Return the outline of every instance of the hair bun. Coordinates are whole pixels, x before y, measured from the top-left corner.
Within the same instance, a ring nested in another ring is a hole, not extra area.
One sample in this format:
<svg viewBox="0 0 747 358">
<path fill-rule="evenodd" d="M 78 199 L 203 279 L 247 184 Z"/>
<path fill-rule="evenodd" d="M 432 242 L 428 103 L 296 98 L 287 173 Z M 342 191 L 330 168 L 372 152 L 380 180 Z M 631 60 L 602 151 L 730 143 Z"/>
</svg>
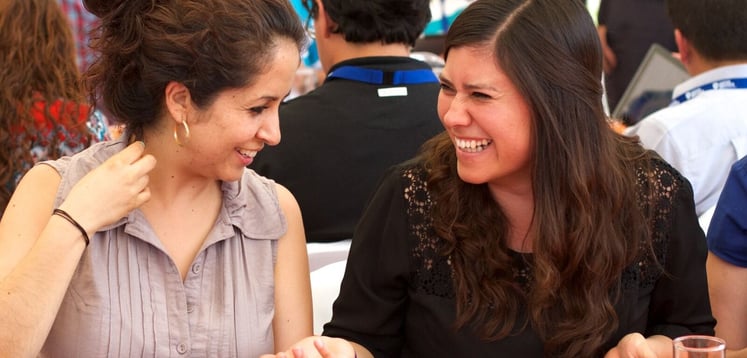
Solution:
<svg viewBox="0 0 747 358">
<path fill-rule="evenodd" d="M 127 0 L 82 0 L 83 4 L 86 9 L 93 14 L 100 18 L 102 18 L 111 13 L 116 8 Z"/>
</svg>

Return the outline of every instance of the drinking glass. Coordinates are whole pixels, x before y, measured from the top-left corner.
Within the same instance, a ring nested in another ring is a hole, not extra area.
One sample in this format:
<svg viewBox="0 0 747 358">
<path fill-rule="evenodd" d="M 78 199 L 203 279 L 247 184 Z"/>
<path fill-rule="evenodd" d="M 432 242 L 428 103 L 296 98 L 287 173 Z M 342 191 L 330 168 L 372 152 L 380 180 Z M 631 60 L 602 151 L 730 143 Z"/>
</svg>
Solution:
<svg viewBox="0 0 747 358">
<path fill-rule="evenodd" d="M 725 340 L 716 337 L 700 335 L 689 335 L 676 338 L 673 341 L 673 348 L 674 358 L 725 358 Z"/>
</svg>

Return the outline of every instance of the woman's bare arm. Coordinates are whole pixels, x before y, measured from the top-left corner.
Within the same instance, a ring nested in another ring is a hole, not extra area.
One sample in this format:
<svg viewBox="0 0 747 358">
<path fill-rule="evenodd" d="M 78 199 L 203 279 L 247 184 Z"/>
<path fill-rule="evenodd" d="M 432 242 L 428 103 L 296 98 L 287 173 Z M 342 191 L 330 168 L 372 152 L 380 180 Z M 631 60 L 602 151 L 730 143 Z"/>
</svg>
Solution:
<svg viewBox="0 0 747 358">
<path fill-rule="evenodd" d="M 4 323 L 0 333 L 0 350 L 3 356 L 22 357 L 37 356 L 47 337 L 70 281 L 85 247 L 83 233 L 74 225 L 58 215 L 52 215 L 55 198 L 60 181 L 60 175 L 49 166 L 40 165 L 31 169 L 23 178 L 16 189 L 0 222 L 0 322 Z M 77 183 L 60 207 L 81 225 L 89 237 L 99 228 L 117 220 L 149 198 L 147 173 L 154 167 L 155 161 L 152 156 L 143 156 L 143 143 L 135 143 L 112 157 Z"/>
<path fill-rule="evenodd" d="M 275 312 L 274 325 L 275 351 L 286 350 L 295 342 L 312 334 L 313 328 L 311 294 L 309 270 L 304 229 L 300 209 L 294 197 L 287 189 L 280 185 L 276 185 L 280 205 L 284 212 L 287 224 L 287 233 L 279 240 L 278 255 L 275 271 Z"/>
</svg>

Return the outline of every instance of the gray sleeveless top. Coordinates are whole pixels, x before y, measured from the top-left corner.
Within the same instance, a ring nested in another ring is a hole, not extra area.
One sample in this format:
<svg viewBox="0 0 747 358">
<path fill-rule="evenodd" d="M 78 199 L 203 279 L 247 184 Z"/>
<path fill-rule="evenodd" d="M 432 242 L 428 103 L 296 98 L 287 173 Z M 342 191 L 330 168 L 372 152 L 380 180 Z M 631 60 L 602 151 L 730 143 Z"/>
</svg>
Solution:
<svg viewBox="0 0 747 358">
<path fill-rule="evenodd" d="M 276 260 L 277 240 L 286 232 L 286 222 L 278 201 L 273 182 L 247 169 L 239 182 L 223 182 L 223 205 L 218 218 L 192 265 L 184 281 L 141 212 L 136 209 L 112 225 L 102 228 L 93 236 L 78 265 L 50 333 L 41 353 L 41 357 L 257 357 L 261 354 L 274 352 L 272 321 L 274 314 L 274 265 Z M 62 177 L 56 200 L 56 208 L 80 178 L 111 156 L 124 148 L 124 142 L 103 142 L 95 144 L 77 155 L 43 163 L 56 169 Z"/>
</svg>

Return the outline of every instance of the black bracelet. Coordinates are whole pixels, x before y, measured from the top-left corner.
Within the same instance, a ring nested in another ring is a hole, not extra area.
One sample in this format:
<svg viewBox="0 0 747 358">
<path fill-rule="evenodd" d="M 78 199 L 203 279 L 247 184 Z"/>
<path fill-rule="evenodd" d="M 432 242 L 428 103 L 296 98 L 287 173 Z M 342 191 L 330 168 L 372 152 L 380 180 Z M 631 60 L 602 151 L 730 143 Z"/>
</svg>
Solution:
<svg viewBox="0 0 747 358">
<path fill-rule="evenodd" d="M 87 233 L 85 229 L 65 211 L 61 209 L 54 209 L 53 214 L 53 215 L 57 215 L 63 218 L 69 222 L 77 228 L 81 233 L 85 242 L 86 246 L 88 246 L 90 241 Z"/>
</svg>

